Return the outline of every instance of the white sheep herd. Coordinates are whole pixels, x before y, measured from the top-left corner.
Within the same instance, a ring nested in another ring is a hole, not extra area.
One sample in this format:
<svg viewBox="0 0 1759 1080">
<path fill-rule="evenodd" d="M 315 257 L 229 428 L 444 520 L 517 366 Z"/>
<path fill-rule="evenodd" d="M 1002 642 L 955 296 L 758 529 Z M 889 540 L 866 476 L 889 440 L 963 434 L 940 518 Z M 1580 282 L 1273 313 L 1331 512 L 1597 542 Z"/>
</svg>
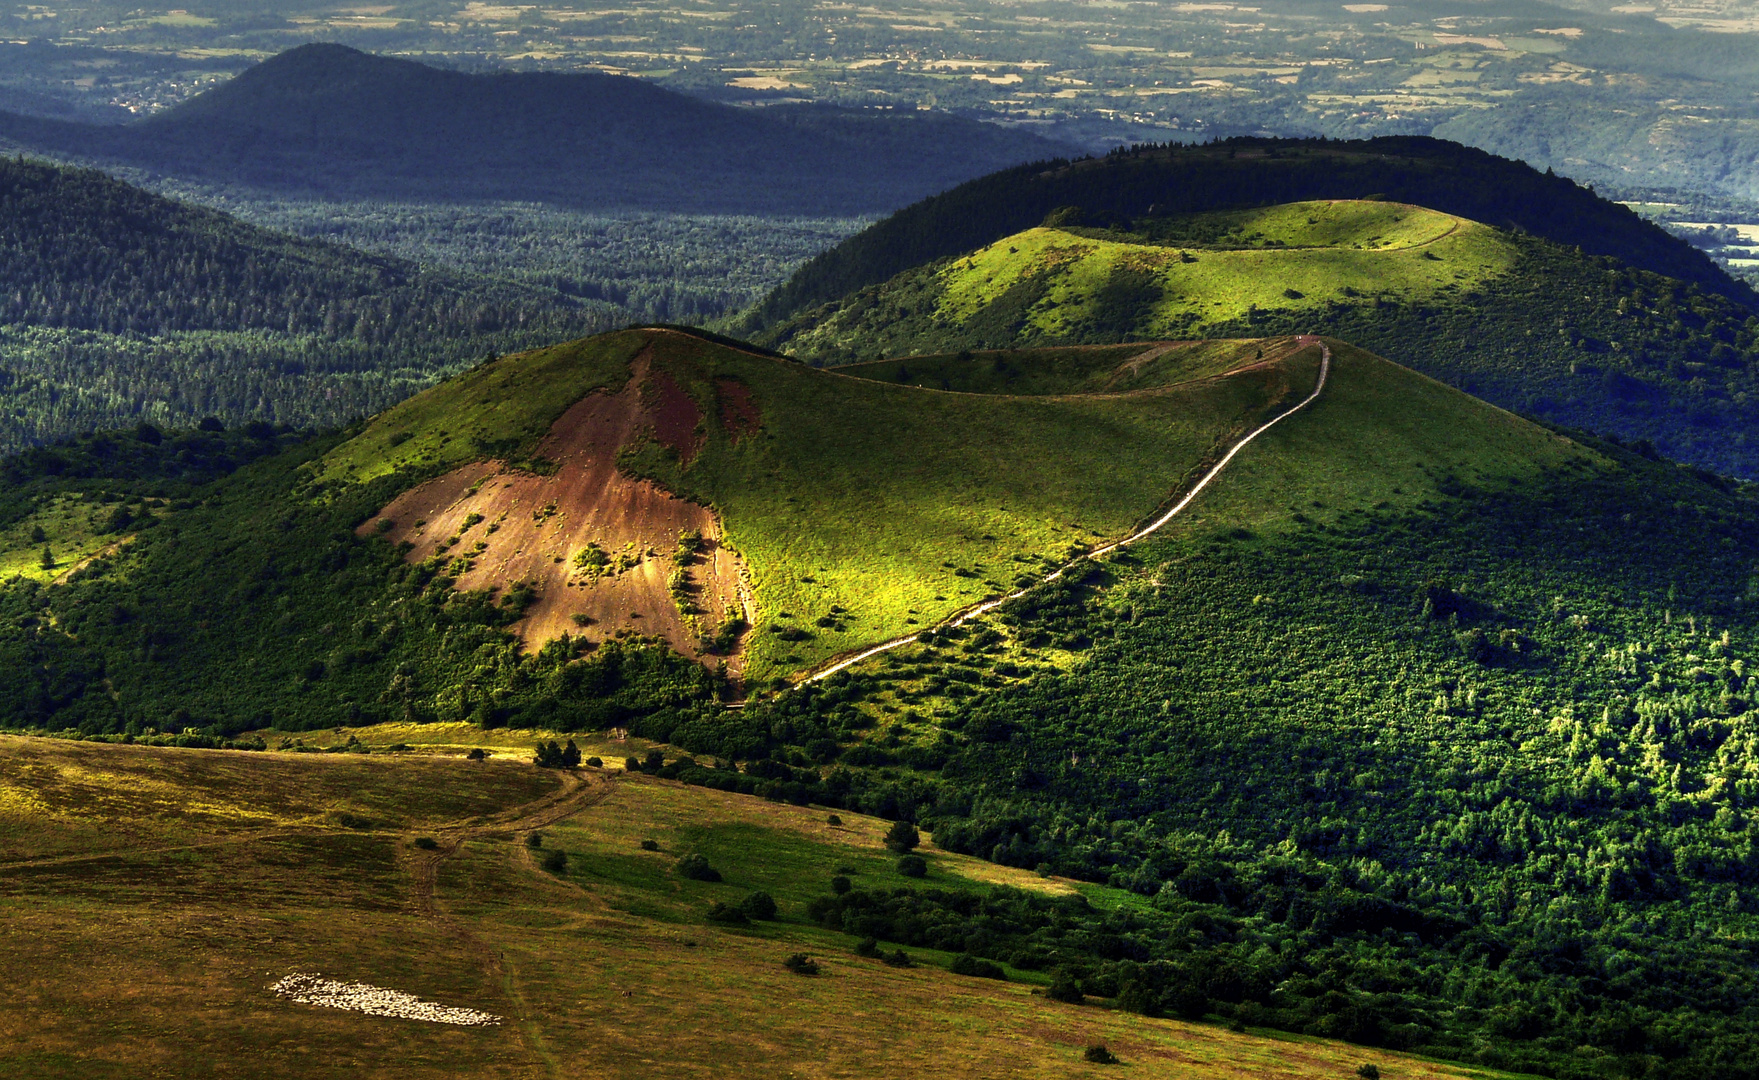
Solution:
<svg viewBox="0 0 1759 1080">
<path fill-rule="evenodd" d="M 422 1000 L 410 994 L 360 983 L 346 983 L 325 978 L 318 974 L 294 973 L 273 984 L 269 989 L 296 1002 L 352 1011 L 366 1014 L 465 1026 L 483 1026 L 499 1024 L 503 1018 L 476 1010 L 445 1006 Z"/>
</svg>

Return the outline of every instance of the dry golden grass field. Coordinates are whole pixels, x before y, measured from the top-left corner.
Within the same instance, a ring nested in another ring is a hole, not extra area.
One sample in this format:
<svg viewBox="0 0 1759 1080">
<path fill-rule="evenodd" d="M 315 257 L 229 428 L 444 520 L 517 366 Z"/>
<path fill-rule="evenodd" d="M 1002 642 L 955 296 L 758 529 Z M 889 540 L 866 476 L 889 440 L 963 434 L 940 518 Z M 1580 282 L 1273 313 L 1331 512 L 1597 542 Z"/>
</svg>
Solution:
<svg viewBox="0 0 1759 1080">
<path fill-rule="evenodd" d="M 1007 983 L 954 976 L 944 955 L 914 949 L 915 968 L 893 968 L 855 955 L 852 939 L 808 925 L 801 913 L 839 871 L 866 885 L 903 883 L 881 843 L 885 822 L 847 813 L 833 826 L 826 813 L 599 768 L 565 776 L 527 763 L 530 736 L 440 725 L 358 730 L 370 753 L 221 752 L 0 737 L 0 1077 L 1013 1077 L 1353 1077 L 1368 1062 L 1389 1079 L 1491 1075 L 1342 1043 L 1137 1016 L 1103 1006 L 1058 1004 L 1038 993 L 1042 976 L 1011 971 Z M 291 972 L 319 972 L 506 1017 L 499 1027 L 457 1027 L 298 1004 L 268 989 Z M 932 850 L 927 884 L 1069 890 L 1077 885 Z M 736 901 L 757 888 L 779 901 L 781 920 L 733 929 L 704 921 L 711 901 Z M 701 852 L 725 875 L 719 884 L 683 880 L 672 869 L 679 856 Z M 795 976 L 782 959 L 806 951 L 823 965 L 818 977 Z M 1085 1063 L 1084 1049 L 1102 1041 L 1123 1061 L 1118 1067 Z M 583 748 L 612 762 L 646 746 L 600 743 Z M 1080 884 L 1095 904 L 1131 902 L 1127 894 Z M 546 872 L 541 859 L 565 851 L 566 871 Z M 473 745 L 492 751 L 484 762 L 464 759 Z"/>
</svg>

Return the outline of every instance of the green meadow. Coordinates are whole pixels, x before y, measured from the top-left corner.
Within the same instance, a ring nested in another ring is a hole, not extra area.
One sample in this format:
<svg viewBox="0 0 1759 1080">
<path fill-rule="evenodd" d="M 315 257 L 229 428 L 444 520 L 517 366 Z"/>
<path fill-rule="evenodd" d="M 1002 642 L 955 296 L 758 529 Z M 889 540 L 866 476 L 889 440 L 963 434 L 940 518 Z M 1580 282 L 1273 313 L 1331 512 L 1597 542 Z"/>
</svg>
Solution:
<svg viewBox="0 0 1759 1080">
<path fill-rule="evenodd" d="M 425 744 L 396 728 L 363 729 L 350 753 L 200 751 L 0 737 L 0 833 L 8 840 L 0 882 L 1 973 L 11 991 L 0 1005 L 0 1076 L 27 1078 L 230 1075 L 237 1077 L 621 1077 L 796 1074 L 849 1077 L 1104 1076 L 1115 1070 L 1084 1061 L 1087 1047 L 1104 1044 L 1129 1066 L 1194 1078 L 1349 1076 L 1368 1063 L 1390 1078 L 1468 1077 L 1487 1073 L 1333 1041 L 1134 1015 L 1092 998 L 1077 1006 L 1047 999 L 1044 974 L 1008 969 L 1005 981 L 952 974 L 950 953 L 910 947 L 908 968 L 858 955 L 854 938 L 815 926 L 804 911 L 840 875 L 869 888 L 1077 897 L 1077 885 L 925 847 L 927 878 L 903 878 L 881 842 L 887 822 L 712 791 L 608 768 L 566 778 L 516 760 L 468 761 L 440 724 Z M 465 1028 L 296 1003 L 268 989 L 291 972 L 315 972 L 501 1016 L 499 1025 Z M 776 918 L 734 926 L 707 920 L 711 903 L 736 903 L 761 890 L 777 902 Z M 683 854 L 703 854 L 722 881 L 690 881 L 675 870 Z M 1104 908 L 1128 894 L 1081 885 L 1086 900 Z M 810 956 L 818 974 L 797 975 L 783 963 L 794 952 Z"/>
</svg>

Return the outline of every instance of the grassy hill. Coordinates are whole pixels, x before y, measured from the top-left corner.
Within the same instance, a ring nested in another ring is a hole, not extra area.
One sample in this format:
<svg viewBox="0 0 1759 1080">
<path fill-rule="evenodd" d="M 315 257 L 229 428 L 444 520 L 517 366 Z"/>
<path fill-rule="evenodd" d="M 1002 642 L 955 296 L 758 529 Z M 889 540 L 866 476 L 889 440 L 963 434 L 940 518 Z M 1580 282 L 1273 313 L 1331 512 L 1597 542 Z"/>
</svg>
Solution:
<svg viewBox="0 0 1759 1080">
<path fill-rule="evenodd" d="M 703 213 L 851 215 L 884 212 L 996 169 L 1066 153 L 1067 146 L 949 115 L 804 106 L 743 109 L 703 101 L 632 78 L 589 72 L 465 73 L 323 43 L 292 48 L 161 114 L 124 125 L 96 125 L 0 114 L 0 139 L 31 151 L 144 168 L 183 178 L 305 194 L 396 199 L 543 201 L 570 206 Z"/>
<path fill-rule="evenodd" d="M 249 226 L 226 215 L 163 199 L 93 171 L 10 158 L 0 163 L 0 270 L 7 284 L 0 308 L 0 445 L 6 451 L 87 431 L 132 426 L 139 421 L 187 427 L 210 415 L 232 424 L 254 420 L 312 426 L 333 425 L 382 408 L 437 376 L 485 354 L 598 329 L 611 319 L 609 306 L 582 304 L 551 291 L 448 272 Z"/>
<path fill-rule="evenodd" d="M 1408 204 L 1342 200 L 1132 221 L 1128 228 L 1084 226 L 1067 214 L 958 257 L 927 264 L 777 325 L 758 340 L 832 365 L 870 356 L 1139 340 L 1320 332 L 1339 336 L 1512 409 L 1653 446 L 1674 458 L 1740 476 L 1759 475 L 1759 458 L 1748 448 L 1759 345 L 1751 312 L 1725 297 L 1563 246 Z"/>
<path fill-rule="evenodd" d="M 1527 165 L 1439 139 L 1384 137 L 1355 141 L 1237 138 L 1200 146 L 1139 147 L 1097 159 L 1019 167 L 975 180 L 893 214 L 801 267 L 794 277 L 730 327 L 744 336 L 755 336 L 785 321 L 917 267 L 978 249 L 1038 225 L 1055 212 L 1077 209 L 1089 225 L 1125 228 L 1140 218 L 1168 218 L 1223 210 L 1257 208 L 1301 201 L 1374 198 L 1422 206 L 1510 231 L 1522 232 L 1689 283 L 1751 309 L 1755 302 L 1751 290 L 1727 277 L 1708 257 L 1627 209 L 1561 177 L 1540 173 Z"/>
<path fill-rule="evenodd" d="M 1314 387 L 1317 350 L 1286 337 L 910 358 L 828 372 L 698 334 L 648 327 L 487 363 L 352 430 L 208 479 L 137 452 L 126 478 L 58 478 L 99 452 L 15 460 L 11 534 L 70 505 L 126 509 L 116 548 L 53 582 L 17 578 L 0 587 L 0 701 L 20 729 L 134 744 L 89 751 L 225 753 L 221 748 L 347 749 L 350 725 L 364 742 L 508 746 L 575 732 L 591 755 L 628 754 L 631 789 L 661 792 L 598 825 L 398 818 L 395 834 L 436 837 L 432 859 L 360 823 L 395 814 L 336 806 L 287 813 L 356 847 L 299 862 L 361 868 L 359 912 L 260 953 L 298 971 L 335 926 L 374 944 L 317 971 L 522 1017 L 518 1053 L 558 1052 L 540 1017 L 571 1016 L 568 1038 L 636 1051 L 594 1024 L 652 987 L 659 1026 L 695 1026 L 746 987 L 799 987 L 778 961 L 796 949 L 834 958 L 862 943 L 1009 976 L 994 1004 L 952 992 L 918 1014 L 983 1016 L 985 1031 L 1032 1024 L 1055 997 L 1104 1000 L 1111 1010 L 1077 1010 L 1026 1064 L 1049 1070 L 1101 1037 L 1127 1060 L 1287 1061 L 1229 1043 L 1192 1055 L 1170 1014 L 1563 1078 L 1753 1076 L 1757 851 L 1750 813 L 1759 782 L 1752 689 L 1759 509 L 1741 485 L 1521 418 L 1336 339 L 1321 395 L 1246 447 L 1169 528 L 1036 588 L 961 628 L 933 621 L 1141 522 L 1234 438 Z M 836 959 L 816 986 L 851 1046 L 868 1039 L 855 1014 L 894 1015 L 893 991 L 927 1001 L 928 983 L 862 983 Z M 481 944 L 462 953 L 388 947 L 425 879 Z M 748 690 L 837 652 L 920 628 L 916 641 L 825 679 L 725 708 L 741 662 Z M 285 856 L 275 831 L 200 868 L 154 863 L 183 897 Z M 706 598 L 722 548 L 736 555 L 756 625 L 742 636 L 684 608 Z M 73 873 L 56 849 L 30 871 L 43 892 L 98 905 L 121 854 Z M 617 977 L 564 1009 L 545 990 L 583 935 Z M 700 536 L 601 544 L 668 499 L 712 514 Z M 878 825 L 852 815 L 911 822 L 933 837 L 922 880 L 871 849 Z M 707 905 L 764 890 L 783 905 L 778 930 L 707 931 Z M 530 632 L 544 602 L 584 613 L 603 589 L 629 589 L 644 616 L 595 614 L 564 636 Z M 223 1003 L 271 982 L 269 968 L 234 966 L 200 984 Z M 659 602 L 716 639 L 694 644 L 646 627 Z M 699 889 L 667 869 L 695 848 L 725 877 Z M 38 767 L 14 786 L 54 804 L 72 782 Z M 764 1037 L 810 1058 L 792 1016 L 777 1009 Z M 458 1032 L 433 1055 L 515 1054 Z M 984 1072 L 1001 1044 L 961 1035 L 956 1041 Z M 556 846 L 568 878 L 547 883 L 532 863 Z M 864 837 L 852 851 L 822 816 L 834 809 Z M 161 954 L 129 939 L 128 963 L 144 970 Z M 614 506 L 567 498 L 580 489 L 612 493 Z"/>
<path fill-rule="evenodd" d="M 426 469 L 468 480 L 484 517 L 502 485 L 489 460 L 509 457 L 591 389 L 618 391 L 635 378 L 650 400 L 650 433 L 605 446 L 627 469 L 717 513 L 725 545 L 743 559 L 752 595 L 751 620 L 759 624 L 744 649 L 747 675 L 760 682 L 783 676 L 858 646 L 927 626 L 1101 539 L 1122 535 L 1170 496 L 1227 435 L 1305 393 L 1313 378 L 1313 350 L 1300 356 L 1287 340 L 1269 344 L 1269 365 L 1237 348 L 1223 365 L 1133 382 L 1127 394 L 1040 397 L 957 394 L 851 378 L 673 331 L 631 331 L 496 362 L 393 408 L 324 459 L 321 483 L 345 486 Z M 585 523 L 587 507 L 557 528 L 586 528 L 556 550 L 567 560 L 592 542 L 609 553 L 638 538 Z M 488 563 L 533 541 L 514 531 L 484 540 L 477 561 Z M 558 474 L 551 494 L 530 494 L 527 509 L 566 504 L 572 481 Z M 634 625 L 608 621 L 587 632 L 596 638 Z M 636 547 L 672 545 L 648 537 Z M 462 513 L 474 505 L 446 499 Z"/>
<path fill-rule="evenodd" d="M 529 739 L 431 725 L 360 730 L 350 753 L 319 753 L 316 739 L 263 753 L 200 751 L 0 737 L 0 834 L 6 841 L 0 919 L 11 943 L 0 965 L 13 992 L 0 1007 L 0 1021 L 17 1032 L 0 1051 L 0 1076 L 125 1077 L 156 1069 L 200 1076 L 224 1058 L 238 1077 L 301 1076 L 656 1076 L 835 1062 L 840 1075 L 878 1078 L 918 1070 L 941 1076 L 1104 1076 L 1117 1069 L 1083 1061 L 1088 1046 L 1105 1044 L 1128 1065 L 1220 1079 L 1248 1069 L 1319 1080 L 1375 1064 L 1385 1076 L 1433 1079 L 1496 1075 L 1334 1041 L 1229 1031 L 1225 1023 L 1153 1018 L 1047 999 L 1048 973 L 1011 967 L 1004 981 L 949 972 L 956 950 L 909 946 L 910 968 L 859 955 L 854 938 L 817 926 L 806 911 L 838 874 L 869 887 L 901 883 L 1005 902 L 1013 895 L 1102 910 L 1129 909 L 1132 894 L 997 866 L 928 846 L 924 880 L 901 877 L 881 841 L 887 822 L 848 812 L 834 825 L 820 812 L 607 769 L 566 777 L 528 765 Z M 498 1026 L 465 1028 L 302 1005 L 267 989 L 293 972 L 316 972 L 503 1016 Z M 711 903 L 738 904 L 759 891 L 776 901 L 778 917 L 734 927 L 704 920 Z M 686 880 L 673 866 L 685 854 L 704 854 L 723 880 Z M 815 958 L 817 976 L 794 975 L 782 962 L 797 951 Z M 923 1018 L 909 1039 L 898 1039 L 899 1016 Z M 716 1037 L 740 1013 L 740 1038 Z M 486 763 L 463 759 L 473 746 L 489 750 Z M 587 742 L 594 754 L 632 748 Z"/>
<path fill-rule="evenodd" d="M 1257 1021 L 1561 1077 L 1751 1075 L 1755 852 L 1745 814 L 1759 764 L 1751 737 L 1753 504 L 1689 471 L 1545 430 L 1338 346 L 1331 383 L 1313 406 L 1255 443 L 1165 534 L 1007 606 L 995 617 L 888 654 L 810 691 L 750 707 L 731 724 L 683 723 L 665 733 L 698 755 L 753 750 L 780 724 L 800 750 L 771 749 L 802 798 L 894 813 L 933 828 L 938 844 L 1007 864 L 1130 888 L 1159 905 L 1209 904 L 1240 936 L 1210 953 L 1149 945 L 1129 961 L 1174 965 L 1157 989 L 1175 996 L 1192 976 Z M 848 739 L 837 757 L 849 775 L 812 768 Z M 969 934 L 979 925 L 947 911 L 941 916 Z M 860 774 L 899 768 L 892 785 Z M 1120 960 L 1116 979 L 1142 978 Z"/>
</svg>

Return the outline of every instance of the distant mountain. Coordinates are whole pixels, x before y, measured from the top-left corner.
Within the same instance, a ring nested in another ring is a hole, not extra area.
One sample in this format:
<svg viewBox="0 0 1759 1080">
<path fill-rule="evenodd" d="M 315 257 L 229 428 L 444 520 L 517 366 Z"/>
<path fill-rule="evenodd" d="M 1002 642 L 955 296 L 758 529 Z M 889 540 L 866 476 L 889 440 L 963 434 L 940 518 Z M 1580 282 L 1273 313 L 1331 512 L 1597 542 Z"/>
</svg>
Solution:
<svg viewBox="0 0 1759 1080">
<path fill-rule="evenodd" d="M 318 43 L 287 51 L 162 114 L 119 128 L 0 114 L 0 139 L 30 149 L 146 168 L 176 176 L 327 195 L 445 199 L 527 199 L 598 208 L 620 207 L 708 212 L 851 214 L 887 211 L 999 168 L 1067 153 L 1069 149 L 1034 136 L 943 114 L 852 110 L 814 106 L 743 109 L 699 100 L 627 77 L 590 73 L 463 73 Z"/>
<path fill-rule="evenodd" d="M 92 170 L 0 159 L 0 446 L 10 449 L 96 428 L 130 426 L 140 420 L 188 426 L 208 415 L 329 426 L 378 410 L 482 354 L 604 327 L 615 315 L 608 305 L 584 304 L 549 290 L 446 271 L 250 226 L 227 215 L 165 199 Z"/>
<path fill-rule="evenodd" d="M 1701 252 L 1623 207 L 1565 179 L 1455 143 L 1420 137 L 1389 137 L 1357 141 L 1240 138 L 1201 146 L 1136 148 L 1097 159 L 1018 167 L 973 181 L 898 212 L 804 265 L 793 278 L 732 327 L 751 336 L 789 317 L 887 280 L 902 271 L 981 247 L 1041 223 L 1051 212 L 1076 207 L 1084 224 L 1128 226 L 1131 220 L 1313 200 L 1374 198 L 1415 204 L 1515 232 L 1526 232 L 1591 254 L 1612 256 L 1631 266 L 1687 282 L 1753 309 L 1759 300 L 1749 287 L 1733 280 Z"/>
</svg>

